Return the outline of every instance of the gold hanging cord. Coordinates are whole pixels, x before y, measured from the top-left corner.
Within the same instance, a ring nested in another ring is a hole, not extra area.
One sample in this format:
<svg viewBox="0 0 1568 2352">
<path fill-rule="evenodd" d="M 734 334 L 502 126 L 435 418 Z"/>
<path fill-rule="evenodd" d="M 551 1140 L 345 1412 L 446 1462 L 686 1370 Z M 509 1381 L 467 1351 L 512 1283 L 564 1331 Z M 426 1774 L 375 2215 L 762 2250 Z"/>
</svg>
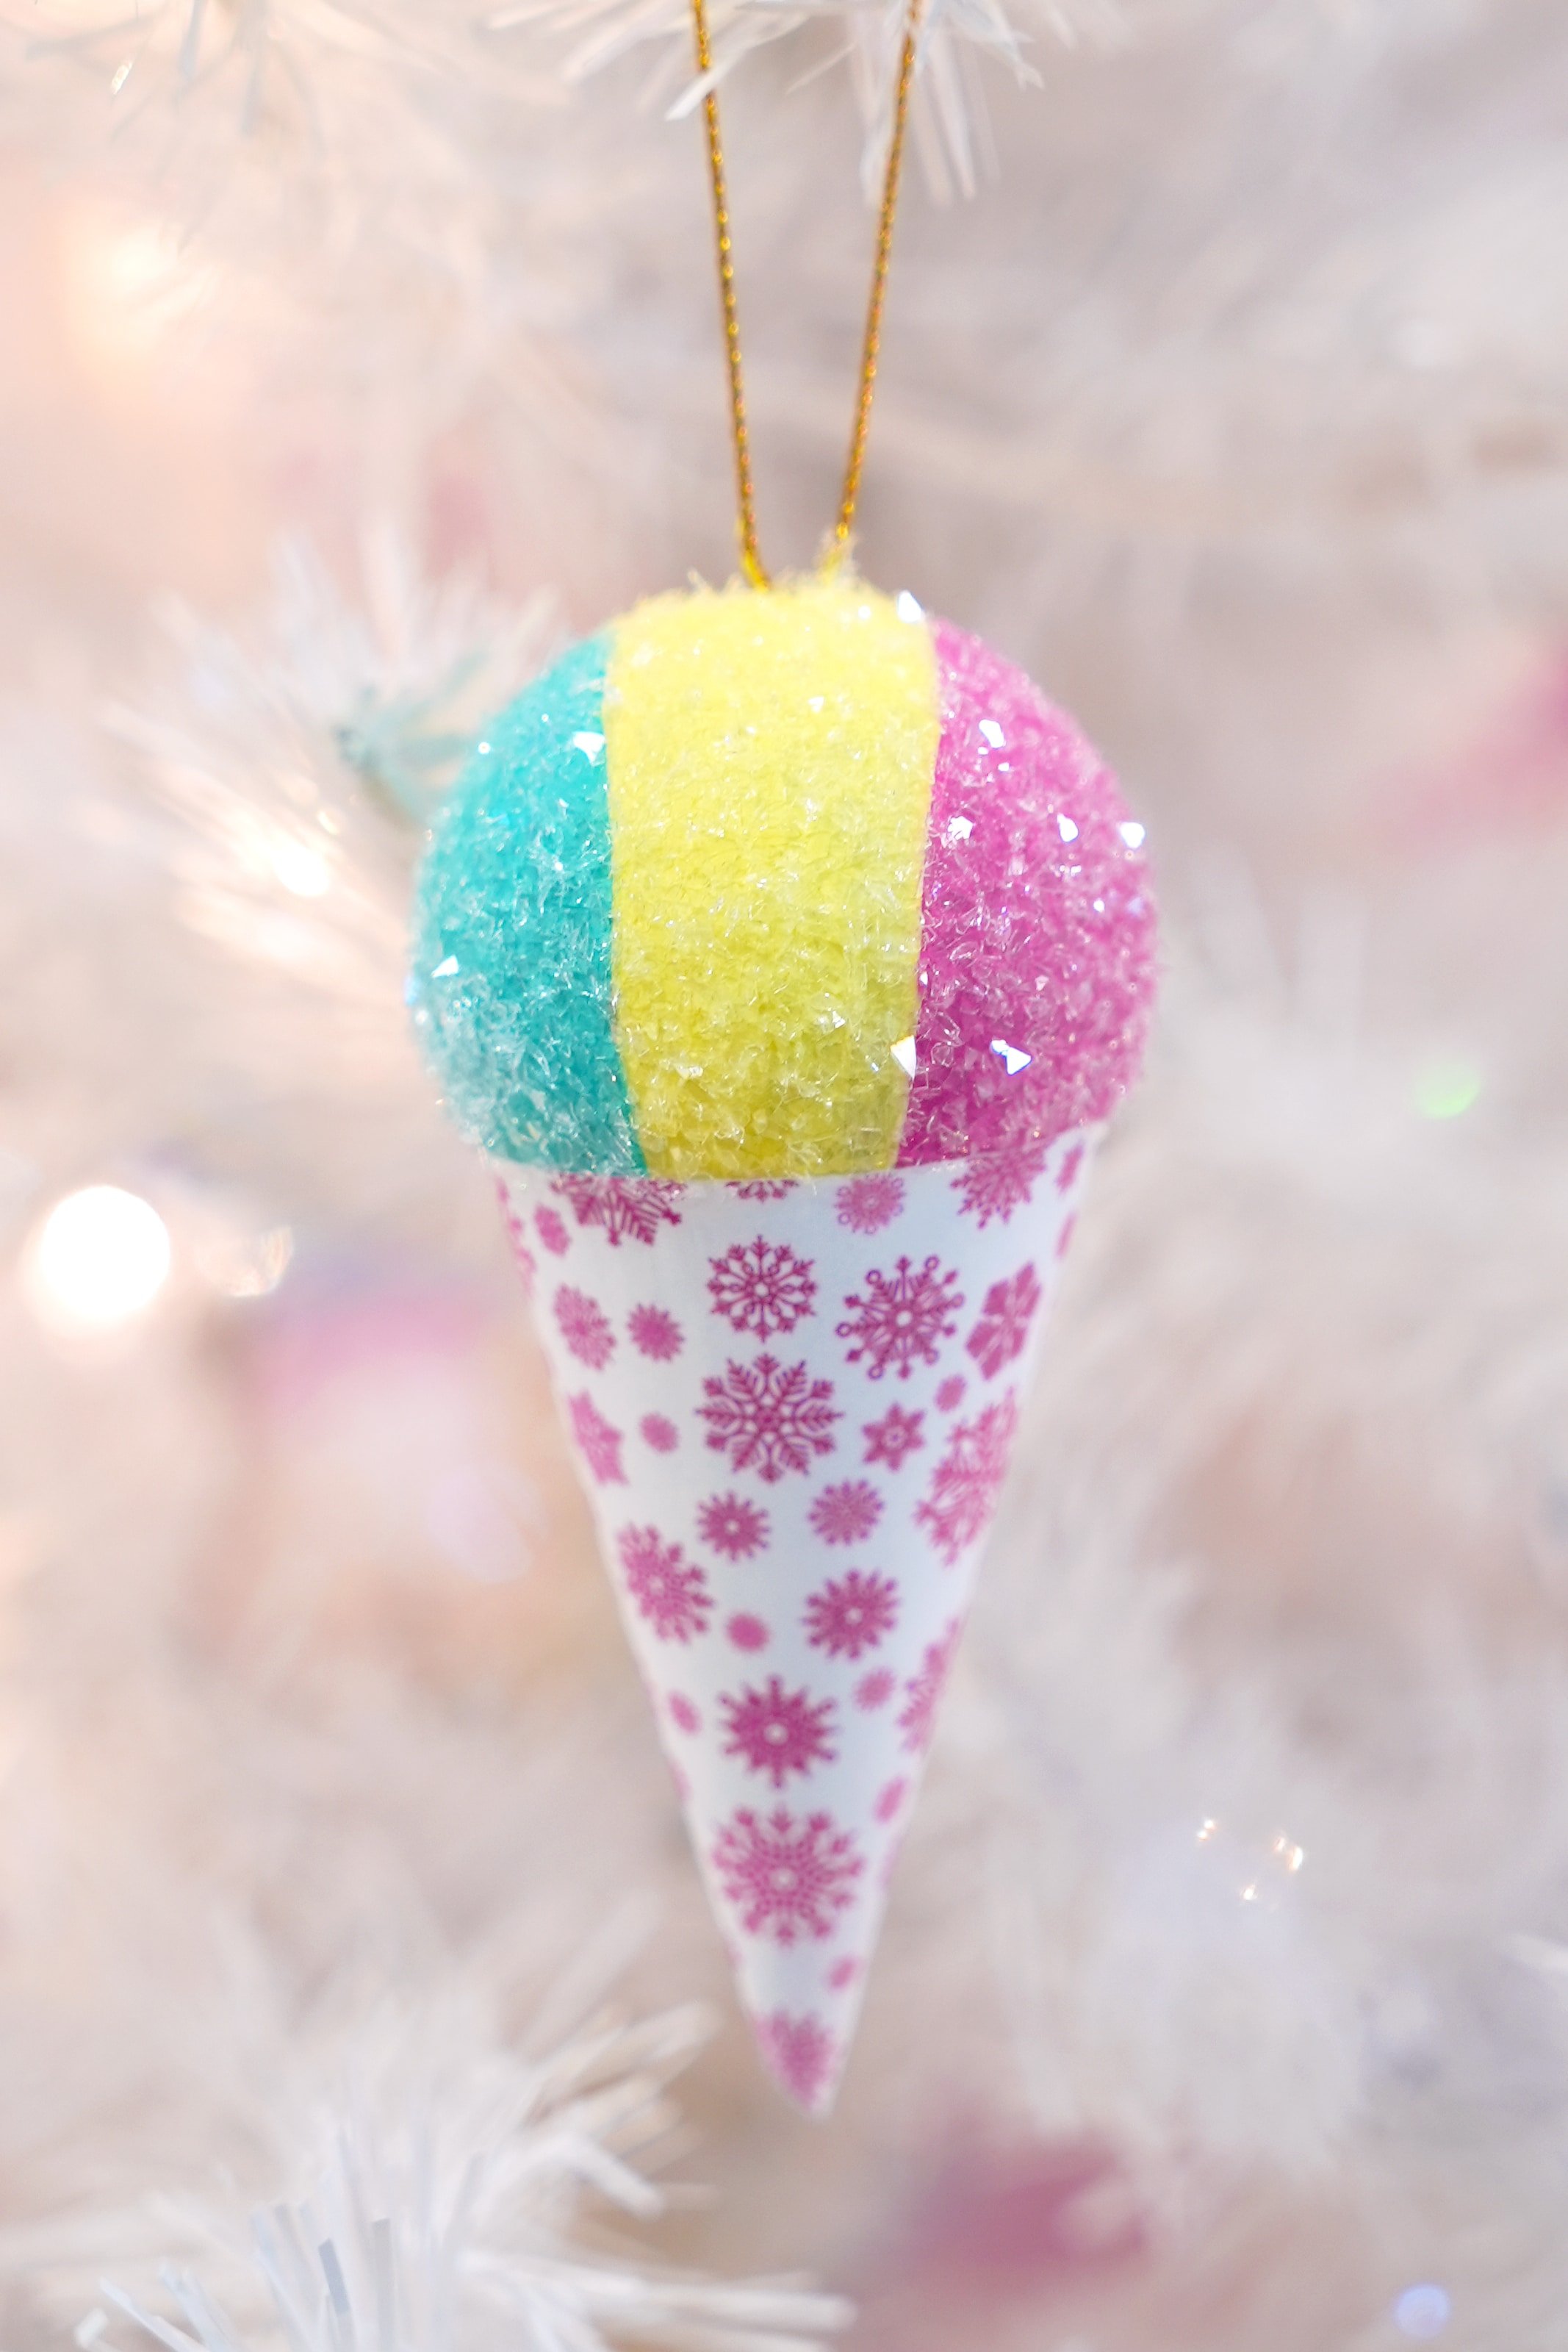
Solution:
<svg viewBox="0 0 1568 2352">
<path fill-rule="evenodd" d="M 770 583 L 758 550 L 726 175 L 706 0 L 691 0 L 697 72 L 705 83 L 704 106 L 727 360 L 737 500 L 737 529 L 743 570 L 751 586 L 765 590 Z M 883 308 L 915 61 L 921 0 L 909 0 L 895 89 L 851 441 L 828 564 L 837 564 L 848 549 L 858 499 L 879 357 Z"/>
</svg>

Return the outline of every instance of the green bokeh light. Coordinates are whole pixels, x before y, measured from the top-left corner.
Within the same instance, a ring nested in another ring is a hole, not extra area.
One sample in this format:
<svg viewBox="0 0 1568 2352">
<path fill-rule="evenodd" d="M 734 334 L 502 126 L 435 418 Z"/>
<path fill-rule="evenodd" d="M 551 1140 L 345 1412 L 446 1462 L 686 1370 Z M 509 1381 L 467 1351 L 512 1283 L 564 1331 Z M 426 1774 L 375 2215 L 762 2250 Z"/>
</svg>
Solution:
<svg viewBox="0 0 1568 2352">
<path fill-rule="evenodd" d="M 1481 1076 L 1473 1064 L 1451 1058 L 1430 1065 L 1417 1076 L 1415 1087 L 1416 1106 L 1422 1116 L 1434 1119 L 1447 1119 L 1459 1117 L 1474 1106 L 1481 1092 Z"/>
</svg>

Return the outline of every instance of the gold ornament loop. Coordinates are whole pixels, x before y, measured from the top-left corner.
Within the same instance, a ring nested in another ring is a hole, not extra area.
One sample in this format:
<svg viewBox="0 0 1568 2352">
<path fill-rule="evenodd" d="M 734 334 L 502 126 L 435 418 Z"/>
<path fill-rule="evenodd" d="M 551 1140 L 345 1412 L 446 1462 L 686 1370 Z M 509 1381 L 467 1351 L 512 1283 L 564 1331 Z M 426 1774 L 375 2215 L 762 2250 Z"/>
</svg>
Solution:
<svg viewBox="0 0 1568 2352">
<path fill-rule="evenodd" d="M 895 88 L 850 445 L 837 515 L 823 569 L 835 570 L 848 553 L 861 485 L 879 360 L 886 287 L 917 50 L 921 0 L 909 0 Z M 703 99 L 726 352 L 737 505 L 737 530 L 743 572 L 754 589 L 771 585 L 758 547 L 727 181 L 706 0 L 692 0 L 695 52 L 699 77 L 706 83 Z"/>
</svg>

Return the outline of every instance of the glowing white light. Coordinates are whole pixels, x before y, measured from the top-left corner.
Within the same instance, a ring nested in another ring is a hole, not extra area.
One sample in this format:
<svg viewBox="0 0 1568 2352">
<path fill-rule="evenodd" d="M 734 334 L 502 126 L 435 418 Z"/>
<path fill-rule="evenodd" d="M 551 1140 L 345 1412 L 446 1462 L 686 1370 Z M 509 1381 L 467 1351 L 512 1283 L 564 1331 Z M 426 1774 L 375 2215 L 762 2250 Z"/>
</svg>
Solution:
<svg viewBox="0 0 1568 2352">
<path fill-rule="evenodd" d="M 1142 845 L 1145 838 L 1145 828 L 1141 823 L 1128 821 L 1119 824 L 1118 830 L 1125 845 L 1130 848 L 1136 849 Z"/>
<path fill-rule="evenodd" d="M 1064 843 L 1074 841 L 1079 837 L 1079 828 L 1076 823 L 1065 814 L 1059 814 L 1057 822 L 1060 836 Z"/>
<path fill-rule="evenodd" d="M 988 719 L 978 721 L 978 730 L 988 745 L 994 749 L 1004 748 L 1005 737 L 999 723 Z"/>
<path fill-rule="evenodd" d="M 990 1043 L 990 1050 L 1001 1059 L 1009 1076 L 1018 1075 L 1031 1063 L 1032 1057 L 1028 1052 L 1000 1038 L 994 1038 Z"/>
<path fill-rule="evenodd" d="M 295 895 L 309 898 L 323 895 L 330 886 L 331 871 L 329 860 L 303 845 L 285 844 L 273 850 L 272 858 L 274 872 L 282 886 Z"/>
<path fill-rule="evenodd" d="M 906 590 L 899 593 L 895 600 L 895 609 L 898 618 L 906 623 L 915 624 L 923 621 L 925 617 L 924 609 L 915 596 Z"/>
<path fill-rule="evenodd" d="M 168 1278 L 172 1259 L 170 1238 L 163 1222 L 148 1202 L 118 1187 L 95 1184 L 67 1196 L 50 1212 L 33 1245 L 24 1279 L 32 1303 L 43 1320 L 57 1326 L 105 1329 L 130 1320 L 152 1304 Z"/>
<path fill-rule="evenodd" d="M 603 751 L 606 740 L 602 734 L 592 730 L 584 730 L 572 735 L 571 741 L 573 746 L 580 751 L 592 762 L 597 764 Z"/>
<path fill-rule="evenodd" d="M 1432 2340 L 1444 2331 L 1451 2315 L 1451 2301 L 1446 2291 L 1437 2284 L 1424 2283 L 1410 2287 L 1399 2295 L 1394 2305 L 1394 2319 L 1403 2334 L 1418 2340 Z"/>
<path fill-rule="evenodd" d="M 455 955 L 450 954 L 433 969 L 431 978 L 444 978 L 457 975 L 460 970 L 459 961 Z"/>
<path fill-rule="evenodd" d="M 917 1062 L 915 1039 L 912 1034 L 893 1043 L 890 1049 L 893 1057 L 900 1068 L 912 1079 L 916 1073 Z"/>
</svg>

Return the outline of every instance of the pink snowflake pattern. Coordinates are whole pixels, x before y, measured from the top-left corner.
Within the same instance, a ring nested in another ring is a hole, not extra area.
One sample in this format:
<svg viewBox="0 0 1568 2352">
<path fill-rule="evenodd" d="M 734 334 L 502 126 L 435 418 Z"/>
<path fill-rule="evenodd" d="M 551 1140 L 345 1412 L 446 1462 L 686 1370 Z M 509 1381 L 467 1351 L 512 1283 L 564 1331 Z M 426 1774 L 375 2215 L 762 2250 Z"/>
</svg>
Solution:
<svg viewBox="0 0 1568 2352">
<path fill-rule="evenodd" d="M 760 2021 L 757 2030 L 761 2055 L 770 2074 L 785 2093 L 809 2112 L 814 2112 L 826 2103 L 836 2072 L 837 2045 L 832 2036 L 817 2017 L 809 2013 L 797 2019 L 781 2010 Z"/>
<path fill-rule="evenodd" d="M 667 1454 L 678 1449 L 679 1433 L 675 1424 L 664 1415 L 653 1413 L 643 1417 L 640 1424 L 640 1432 L 646 1444 L 657 1452 Z"/>
<path fill-rule="evenodd" d="M 935 1402 L 940 1411 L 952 1412 L 961 1403 L 966 1393 L 967 1383 L 963 1376 L 955 1374 L 945 1379 L 936 1390 Z"/>
<path fill-rule="evenodd" d="M 664 1541 L 655 1528 L 629 1527 L 617 1536 L 617 1546 L 625 1573 L 627 1588 L 640 1614 L 650 1622 L 657 1639 L 685 1643 L 706 1631 L 712 1606 L 704 1572 L 695 1563 L 686 1563 L 681 1546 Z"/>
<path fill-rule="evenodd" d="M 935 1545 L 950 1567 L 956 1564 L 962 1552 L 984 1533 L 991 1518 L 1005 1475 L 1017 1423 L 1017 1406 L 1010 1390 L 997 1402 L 988 1406 L 973 1422 L 954 1424 L 945 1455 L 934 1474 L 927 1494 L 916 1507 L 915 1520 L 929 1529 Z"/>
<path fill-rule="evenodd" d="M 663 1223 L 676 1225 L 682 1221 L 676 1203 L 683 1189 L 677 1182 L 648 1178 L 607 1177 L 572 1174 L 559 1177 L 551 1188 L 569 1201 L 580 1227 L 601 1227 L 611 1246 L 618 1247 L 628 1237 L 651 1245 Z"/>
<path fill-rule="evenodd" d="M 728 1639 L 735 1647 L 747 1653 L 755 1653 L 766 1648 L 770 1637 L 768 1628 L 761 1619 L 752 1614 L 742 1612 L 731 1617 L 725 1629 Z"/>
<path fill-rule="evenodd" d="M 795 1187 L 795 1180 L 748 1180 L 729 1182 L 727 1187 L 737 1198 L 751 1201 L 775 1201 L 788 1195 Z"/>
<path fill-rule="evenodd" d="M 525 1294 L 532 1298 L 538 1265 L 528 1243 L 524 1226 L 514 1210 L 504 1184 L 497 1180 L 496 1189 L 514 1259 L 522 1279 Z"/>
<path fill-rule="evenodd" d="M 807 1601 L 805 1617 L 810 1647 L 823 1649 L 831 1657 L 843 1656 L 857 1662 L 864 1651 L 876 1647 L 897 1622 L 898 1589 L 894 1580 L 880 1574 L 849 1570 L 840 1579 L 831 1580 Z"/>
<path fill-rule="evenodd" d="M 587 1392 L 568 1401 L 568 1412 L 573 1435 L 593 1478 L 600 1484 L 627 1483 L 620 1454 L 624 1436 L 598 1412 Z"/>
<path fill-rule="evenodd" d="M 1075 1215 L 1068 1218 L 1061 1230 L 1057 1241 L 1055 1252 L 1056 1257 L 1060 1260 L 1064 1256 L 1071 1244 L 1077 1221 Z"/>
<path fill-rule="evenodd" d="M 737 1332 L 750 1332 L 759 1339 L 792 1329 L 799 1321 L 810 1315 L 817 1287 L 810 1260 L 801 1260 L 786 1243 L 771 1244 L 760 1237 L 749 1244 L 733 1244 L 721 1257 L 711 1259 L 708 1287 L 716 1314 L 724 1317 Z"/>
<path fill-rule="evenodd" d="M 810 1774 L 817 1764 L 834 1761 L 837 1752 L 831 1742 L 835 1708 L 832 1701 L 813 1702 L 808 1687 L 788 1692 L 779 1677 L 770 1675 L 763 1690 L 746 1685 L 738 1696 L 721 1695 L 720 1704 L 726 1713 L 724 1754 L 741 1757 L 749 1771 L 767 1773 L 775 1790 L 780 1789 L 790 1773 Z"/>
<path fill-rule="evenodd" d="M 932 1255 L 916 1270 L 908 1257 L 901 1257 L 891 1276 L 873 1269 L 866 1274 L 866 1296 L 851 1295 L 843 1302 L 853 1311 L 852 1318 L 836 1326 L 837 1336 L 855 1341 L 847 1352 L 847 1360 L 853 1364 L 869 1356 L 868 1377 L 879 1381 L 892 1366 L 902 1379 L 908 1377 L 917 1359 L 929 1365 L 936 1362 L 941 1340 L 956 1331 L 956 1315 L 965 1300 L 955 1289 L 957 1272 L 941 1269 L 937 1256 Z"/>
<path fill-rule="evenodd" d="M 919 1671 L 906 1685 L 905 1704 L 897 1719 L 906 1751 L 919 1755 L 929 1747 L 934 1732 L 937 1708 L 955 1657 L 961 1629 L 960 1620 L 954 1618 L 937 1642 L 927 1646 Z"/>
<path fill-rule="evenodd" d="M 986 1294 L 978 1320 L 964 1344 L 988 1379 L 993 1378 L 1022 1352 L 1042 1297 L 1041 1287 L 1033 1264 L 1026 1262 L 1017 1273 L 992 1285 Z"/>
<path fill-rule="evenodd" d="M 839 1223 L 857 1234 L 871 1235 L 882 1230 L 900 1213 L 904 1204 L 904 1185 L 901 1179 L 888 1172 L 880 1172 L 852 1178 L 839 1187 L 836 1213 Z"/>
<path fill-rule="evenodd" d="M 570 1352 L 591 1370 L 602 1370 L 610 1360 L 617 1344 L 609 1320 L 593 1299 L 573 1286 L 563 1286 L 557 1291 L 553 1303 L 553 1314 Z"/>
<path fill-rule="evenodd" d="M 1028 1203 L 1045 1165 L 1049 1145 L 1027 1138 L 967 1160 L 953 1189 L 959 1193 L 961 1213 L 974 1216 L 982 1230 L 995 1215 L 1005 1225 L 1016 1209 Z"/>
<path fill-rule="evenodd" d="M 563 1255 L 570 1246 L 570 1237 L 565 1223 L 555 1210 L 546 1205 L 535 1212 L 535 1224 L 543 1245 L 552 1255 Z"/>
<path fill-rule="evenodd" d="M 907 1781 L 902 1778 L 895 1778 L 884 1786 L 879 1794 L 874 1806 L 874 1815 L 878 1822 L 885 1824 L 894 1821 L 902 1808 L 907 1789 Z"/>
<path fill-rule="evenodd" d="M 923 1411 L 909 1412 L 894 1403 L 881 1419 L 862 1428 L 868 1443 L 864 1459 L 867 1465 L 881 1465 L 893 1471 L 899 1469 L 908 1454 L 924 1447 Z"/>
<path fill-rule="evenodd" d="M 728 1361 L 724 1378 L 708 1377 L 703 1384 L 707 1401 L 698 1410 L 708 1424 L 707 1444 L 712 1450 L 727 1453 L 733 1471 L 754 1468 L 765 1483 L 774 1484 L 787 1472 L 805 1473 L 813 1456 L 826 1454 L 835 1449 L 830 1425 L 842 1415 L 831 1405 L 832 1385 L 828 1380 L 811 1380 L 805 1361 L 785 1368 L 765 1352 L 749 1367 Z"/>
<path fill-rule="evenodd" d="M 690 1698 L 680 1693 L 672 1693 L 667 1699 L 668 1713 L 678 1728 L 688 1735 L 694 1735 L 701 1729 L 701 1717 L 699 1710 Z"/>
<path fill-rule="evenodd" d="M 709 1498 L 698 1507 L 697 1524 L 704 1544 L 733 1561 L 749 1558 L 768 1546 L 770 1526 L 767 1513 L 747 1500 L 730 1493 Z"/>
<path fill-rule="evenodd" d="M 1055 1179 L 1056 1188 L 1060 1193 L 1066 1194 L 1071 1188 L 1077 1177 L 1083 1160 L 1083 1145 L 1076 1142 L 1065 1155 Z"/>
<path fill-rule="evenodd" d="M 845 1545 L 863 1539 L 871 1534 L 882 1514 L 882 1500 L 869 1483 L 862 1479 L 826 1486 L 812 1503 L 809 1516 L 812 1529 L 828 1546 Z"/>
<path fill-rule="evenodd" d="M 632 1343 L 643 1355 L 655 1361 L 670 1361 L 679 1353 L 684 1343 L 684 1336 L 677 1319 L 665 1309 L 653 1305 L 639 1305 L 632 1308 L 628 1318 L 628 1332 Z"/>
<path fill-rule="evenodd" d="M 875 1711 L 887 1703 L 896 1688 L 896 1677 L 885 1669 L 876 1669 L 865 1675 L 857 1685 L 854 1694 L 856 1705 L 866 1712 Z"/>
<path fill-rule="evenodd" d="M 804 1935 L 821 1940 L 831 1934 L 838 1917 L 852 1904 L 853 1885 L 864 1869 L 852 1833 L 839 1829 L 831 1813 L 821 1811 L 796 1817 L 782 1804 L 764 1817 L 750 1808 L 739 1808 L 720 1831 L 713 1849 L 713 1861 L 725 1897 L 737 1908 L 746 1931 L 790 1948 Z"/>
<path fill-rule="evenodd" d="M 861 1963 L 853 1955 L 844 1955 L 836 1961 L 828 1974 L 826 1981 L 830 1989 L 836 1991 L 841 1991 L 853 1982 L 860 1972 Z"/>
</svg>

